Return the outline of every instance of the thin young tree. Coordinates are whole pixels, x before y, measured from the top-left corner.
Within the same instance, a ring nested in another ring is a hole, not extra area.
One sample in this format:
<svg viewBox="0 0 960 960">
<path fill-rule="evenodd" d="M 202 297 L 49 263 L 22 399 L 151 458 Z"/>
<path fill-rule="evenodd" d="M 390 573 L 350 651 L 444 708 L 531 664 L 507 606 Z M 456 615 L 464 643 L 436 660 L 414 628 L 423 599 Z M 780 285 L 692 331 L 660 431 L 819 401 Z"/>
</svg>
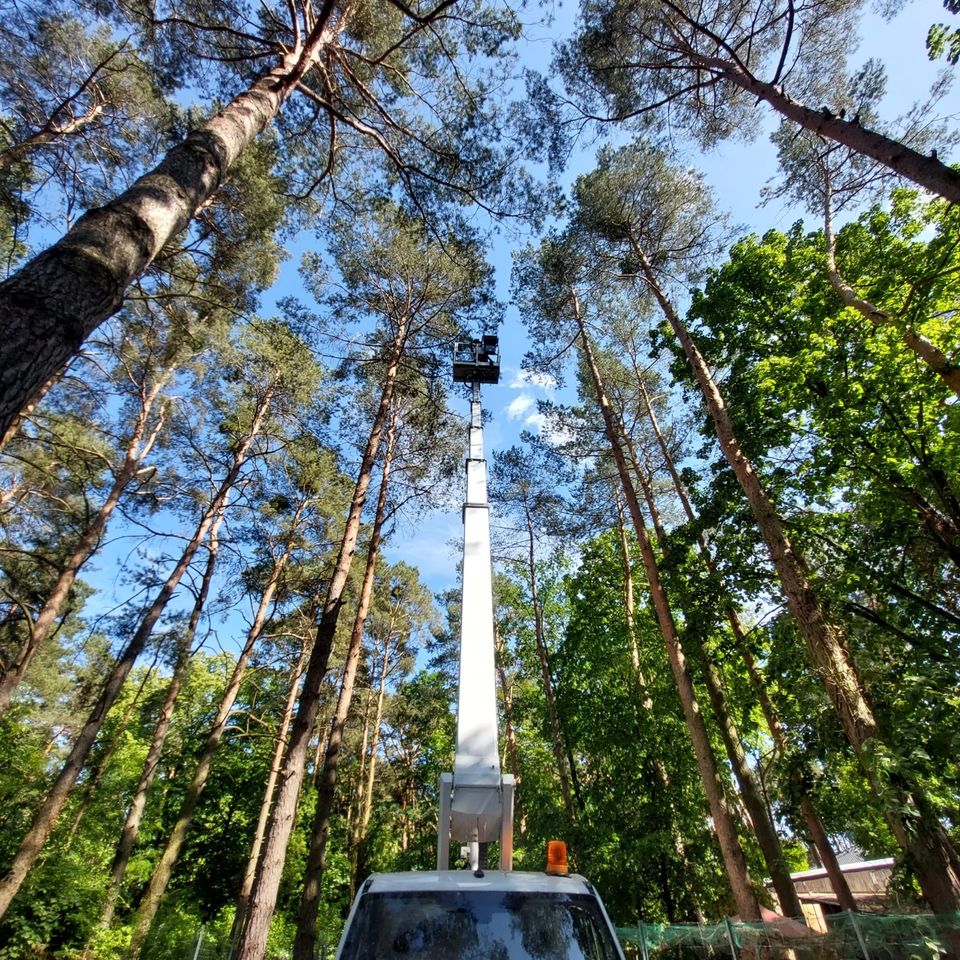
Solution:
<svg viewBox="0 0 960 960">
<path fill-rule="evenodd" d="M 491 480 L 491 500 L 501 512 L 512 516 L 519 526 L 523 543 L 521 565 L 529 587 L 535 646 L 549 723 L 550 735 L 561 796 L 568 821 L 573 824 L 575 817 L 570 781 L 570 772 L 558 716 L 546 634 L 544 613 L 538 584 L 537 563 L 538 542 L 550 525 L 556 528 L 556 512 L 563 502 L 560 492 L 565 479 L 557 474 L 558 463 L 544 464 L 543 449 L 535 447 L 526 451 L 518 447 L 513 447 L 495 456 Z"/>
<path fill-rule="evenodd" d="M 100 917 L 99 928 L 106 929 L 112 921 L 128 865 L 138 837 L 149 794 L 159 768 L 163 751 L 173 718 L 175 707 L 189 667 L 194 640 L 209 597 L 218 558 L 220 544 L 219 531 L 226 513 L 225 504 L 215 519 L 208 534 L 207 559 L 187 624 L 176 636 L 176 652 L 173 671 L 166 689 L 144 762 L 142 770 L 127 811 L 111 866 L 106 895 Z"/>
</svg>

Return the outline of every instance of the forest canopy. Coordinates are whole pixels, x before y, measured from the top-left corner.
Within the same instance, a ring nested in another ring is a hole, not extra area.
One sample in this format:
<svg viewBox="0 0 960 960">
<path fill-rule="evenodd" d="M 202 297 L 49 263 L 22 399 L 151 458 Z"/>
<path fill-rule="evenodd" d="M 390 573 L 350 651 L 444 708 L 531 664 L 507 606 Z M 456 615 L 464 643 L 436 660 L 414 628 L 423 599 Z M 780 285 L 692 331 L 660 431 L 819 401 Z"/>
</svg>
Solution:
<svg viewBox="0 0 960 960">
<path fill-rule="evenodd" d="M 352 899 L 372 872 L 435 867 L 440 774 L 453 769 L 461 624 L 458 574 L 469 396 L 450 371 L 454 343 L 499 334 L 504 380 L 483 390 L 493 539 L 495 660 L 502 772 L 515 776 L 514 868 L 542 871 L 547 840 L 566 838 L 573 867 L 597 887 L 616 926 L 759 921 L 771 911 L 816 926 L 792 874 L 822 867 L 836 910 L 862 910 L 840 862 L 892 858 L 883 912 L 956 916 L 960 908 L 960 185 L 953 25 L 899 3 L 879 14 L 858 0 L 688 3 L 684 0 L 582 0 L 576 10 L 476 0 L 7 2 L 0 53 L 0 959 L 332 958 Z M 889 106 L 882 20 L 923 25 L 916 48 L 897 51 L 908 73 L 941 56 L 946 67 L 903 108 Z M 709 154 L 753 142 L 756 166 L 708 176 Z"/>
</svg>

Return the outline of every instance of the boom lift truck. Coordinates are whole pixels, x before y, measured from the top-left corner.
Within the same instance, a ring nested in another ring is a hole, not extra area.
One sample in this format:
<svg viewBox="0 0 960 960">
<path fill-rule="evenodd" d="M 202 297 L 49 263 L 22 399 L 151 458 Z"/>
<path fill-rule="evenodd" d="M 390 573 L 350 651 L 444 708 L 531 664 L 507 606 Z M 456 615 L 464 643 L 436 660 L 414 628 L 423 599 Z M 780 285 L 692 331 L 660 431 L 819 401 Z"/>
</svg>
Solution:
<svg viewBox="0 0 960 960">
<path fill-rule="evenodd" d="M 459 690 L 454 772 L 441 774 L 437 871 L 374 874 L 365 881 L 353 904 L 336 956 L 337 960 L 621 960 L 624 956 L 599 895 L 585 878 L 567 874 L 566 846 L 557 840 L 549 843 L 545 873 L 512 871 L 514 777 L 500 774 L 495 676 L 491 561 L 485 460 L 483 454 L 480 384 L 500 381 L 498 338 L 488 336 L 454 345 L 453 380 L 472 384 L 465 500 L 463 509 L 464 539 Z M 481 845 L 499 840 L 499 870 L 486 870 L 481 862 Z M 450 840 L 464 845 L 467 869 L 450 869 Z"/>
</svg>

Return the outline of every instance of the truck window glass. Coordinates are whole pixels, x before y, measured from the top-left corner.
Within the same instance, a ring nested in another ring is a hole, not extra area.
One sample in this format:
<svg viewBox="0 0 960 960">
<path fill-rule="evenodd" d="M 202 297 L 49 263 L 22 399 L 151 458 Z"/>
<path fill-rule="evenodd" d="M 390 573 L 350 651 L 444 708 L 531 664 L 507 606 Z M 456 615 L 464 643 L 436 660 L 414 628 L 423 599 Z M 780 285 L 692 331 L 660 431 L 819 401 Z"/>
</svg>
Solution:
<svg viewBox="0 0 960 960">
<path fill-rule="evenodd" d="M 484 891 L 371 893 L 362 896 L 339 960 L 617 960 L 618 955 L 610 930 L 594 900 L 589 895 Z"/>
</svg>

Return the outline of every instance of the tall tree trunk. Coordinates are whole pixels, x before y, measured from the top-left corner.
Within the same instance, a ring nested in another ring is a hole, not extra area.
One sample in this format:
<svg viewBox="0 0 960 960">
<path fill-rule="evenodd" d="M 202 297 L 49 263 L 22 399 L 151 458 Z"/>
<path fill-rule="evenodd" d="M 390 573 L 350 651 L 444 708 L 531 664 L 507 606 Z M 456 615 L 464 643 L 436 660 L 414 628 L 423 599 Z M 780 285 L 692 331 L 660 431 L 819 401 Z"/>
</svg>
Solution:
<svg viewBox="0 0 960 960">
<path fill-rule="evenodd" d="M 734 638 L 747 670 L 748 676 L 755 691 L 776 749 L 782 755 L 787 749 L 786 737 L 767 688 L 767 683 L 751 651 L 738 614 L 728 595 L 725 595 L 725 608 Z M 858 907 L 841 868 L 835 852 L 810 796 L 804 790 L 799 797 L 801 814 L 817 853 L 828 874 L 828 879 L 842 909 L 856 911 Z M 688 521 L 695 524 L 697 519 L 657 418 L 639 371 L 634 367 L 647 415 L 677 495 Z M 697 533 L 697 540 L 699 552 L 710 575 L 720 581 L 712 554 L 702 533 Z"/>
<path fill-rule="evenodd" d="M 625 496 L 639 543 L 654 611 L 663 637 L 711 814 L 734 901 L 741 920 L 748 921 L 760 919 L 760 912 L 732 815 L 727 802 L 703 718 L 666 594 L 661 582 L 655 556 L 618 437 L 614 419 L 584 323 L 577 294 L 571 289 L 570 294 L 574 316 L 578 325 L 581 345 Z"/>
<path fill-rule="evenodd" d="M 729 760 L 738 784 L 743 802 L 751 822 L 783 914 L 789 917 L 803 919 L 802 905 L 791 878 L 780 841 L 745 755 L 737 728 L 727 708 L 721 680 L 715 667 L 703 650 L 703 678 Z"/>
<path fill-rule="evenodd" d="M 552 745 L 564 808 L 569 823 L 574 823 L 574 813 L 566 757 L 560 729 L 546 643 L 543 619 L 543 612 L 539 594 L 535 560 L 535 537 L 532 518 L 528 503 L 523 501 L 528 533 L 527 568 L 531 591 L 531 601 L 535 630 L 535 644 L 539 662 L 550 727 Z"/>
<path fill-rule="evenodd" d="M 216 566 L 219 549 L 219 530 L 225 514 L 224 504 L 210 529 L 207 560 L 200 586 L 186 628 L 178 641 L 176 662 L 159 714 L 137 786 L 127 812 L 113 861 L 105 899 L 99 923 L 101 930 L 110 926 L 122 884 L 139 832 L 149 792 L 152 787 L 172 720 L 175 706 L 188 668 L 193 641 L 207 600 Z"/>
<path fill-rule="evenodd" d="M 358 826 L 359 846 L 365 841 L 372 814 L 374 789 L 376 780 L 377 764 L 377 756 L 385 699 L 386 685 L 389 674 L 391 647 L 391 637 L 388 633 L 384 639 L 384 648 L 379 679 L 378 691 L 371 726 L 370 743 L 367 766 L 366 765 L 362 808 Z"/>
<path fill-rule="evenodd" d="M 394 452 L 397 410 L 393 408 L 387 432 L 380 485 L 359 599 L 346 657 L 336 711 L 327 741 L 322 770 L 318 778 L 318 792 L 309 851 L 293 949 L 292 960 L 315 960 L 316 951 L 317 919 L 331 815 L 335 797 L 343 737 L 352 701 L 356 674 L 362 648 L 363 634 L 373 595 Z M 395 617 L 403 598 L 395 600 Z"/>
<path fill-rule="evenodd" d="M 842 144 L 857 153 L 870 157 L 899 175 L 954 203 L 960 203 L 960 173 L 932 156 L 922 154 L 900 142 L 865 128 L 855 119 L 847 120 L 826 110 L 812 109 L 788 96 L 779 84 L 759 80 L 744 68 L 726 59 L 691 53 L 691 59 L 712 73 L 718 75 L 770 105 L 781 115 L 801 127 L 829 140 Z"/>
<path fill-rule="evenodd" d="M 744 491 L 780 581 L 789 610 L 806 645 L 809 658 L 839 716 L 842 727 L 882 807 L 887 824 L 918 877 L 924 895 L 935 912 L 950 912 L 960 909 L 960 861 L 945 828 L 901 772 L 884 770 L 879 754 L 894 752 L 882 739 L 871 705 L 839 628 L 828 620 L 809 580 L 806 565 L 789 540 L 781 519 L 752 465 L 739 445 L 722 395 L 707 364 L 661 287 L 646 255 L 635 240 L 630 240 L 647 282 L 678 339 L 697 380 L 723 452 Z"/>
<path fill-rule="evenodd" d="M 787 917 L 803 918 L 803 911 L 784 857 L 781 844 L 746 759 L 738 731 L 727 709 L 720 678 L 705 648 L 702 652 L 704 681 L 729 761 L 734 772 L 743 802 L 779 901 L 781 910 Z M 650 515 L 654 517 L 658 516 L 654 497 L 649 464 L 639 458 L 632 440 L 627 433 L 621 417 L 617 418 L 623 441 L 641 485 Z M 661 546 L 667 546 L 661 539 Z"/>
<path fill-rule="evenodd" d="M 361 823 L 365 794 L 367 754 L 370 732 L 370 712 L 373 701 L 373 688 L 367 687 L 362 716 L 362 730 L 354 792 L 347 809 L 347 828 L 350 862 L 350 899 L 355 895 L 358 872 L 359 850 L 361 839 Z"/>
<path fill-rule="evenodd" d="M 45 797 L 6 874 L 0 881 L 0 919 L 4 915 L 51 832 L 84 765 L 108 712 L 115 701 L 134 663 L 152 634 L 153 630 L 234 486 L 256 436 L 259 432 L 276 388 L 271 386 L 259 403 L 247 435 L 234 453 L 231 466 L 215 495 L 204 511 L 196 529 L 184 549 L 178 562 L 159 591 L 136 631 L 117 659 L 91 712 L 56 779 Z"/>
<path fill-rule="evenodd" d="M 526 819 L 521 799 L 521 791 L 518 789 L 521 781 L 516 732 L 513 716 L 512 683 L 507 674 L 504 659 L 503 643 L 500 638 L 499 625 L 495 618 L 494 626 L 496 667 L 501 688 L 503 706 L 505 751 L 504 765 L 508 764 L 515 781 L 515 814 L 520 835 L 526 832 Z"/>
<path fill-rule="evenodd" d="M 45 250 L 0 285 L 0 314 L 5 318 L 4 336 L 0 342 L 0 435 L 4 434 L 19 412 L 68 362 L 95 328 L 120 308 L 127 287 L 143 273 L 168 241 L 184 230 L 199 209 L 215 194 L 235 160 L 269 123 L 336 33 L 345 27 L 343 20 L 327 26 L 336 3 L 325 1 L 309 34 L 222 110 L 170 150 L 158 166 L 109 203 L 84 214 L 61 240 Z"/>
<path fill-rule="evenodd" d="M 140 406 L 121 466 L 117 472 L 106 499 L 87 525 L 73 550 L 64 563 L 54 584 L 35 620 L 29 626 L 28 637 L 13 661 L 0 678 L 0 715 L 8 708 L 11 697 L 36 654 L 46 642 L 63 610 L 70 592 L 83 565 L 98 548 L 108 522 L 126 489 L 135 478 L 144 460 L 152 448 L 163 426 L 163 413 L 147 436 L 147 428 L 153 407 L 160 393 L 172 374 L 172 367 L 159 375 L 150 389 L 141 388 Z"/>
<path fill-rule="evenodd" d="M 308 747 L 320 706 L 320 696 L 352 562 L 364 507 L 379 446 L 391 404 L 400 363 L 409 331 L 409 319 L 403 316 L 399 322 L 378 406 L 364 450 L 337 559 L 321 617 L 285 759 L 276 801 L 255 880 L 248 920 L 237 947 L 236 960 L 262 960 L 270 922 L 274 911 L 288 842 L 294 823 L 300 790 L 305 773 Z"/>
<path fill-rule="evenodd" d="M 653 526 L 656 540 L 663 550 L 667 547 L 667 538 L 653 488 L 653 472 L 647 465 L 644 458 L 643 463 L 637 453 L 636 447 L 619 411 L 615 418 L 621 440 L 632 465 L 634 474 L 639 482 Z"/>
<path fill-rule="evenodd" d="M 230 715 L 240 691 L 250 657 L 263 632 L 279 584 L 292 552 L 306 503 L 302 501 L 298 504 L 282 553 L 276 558 L 260 597 L 257 609 L 220 702 L 172 830 L 134 916 L 128 956 L 133 960 L 139 956 L 160 905 L 186 839 L 195 811 L 204 791 L 215 756 L 220 747 Z"/>
<path fill-rule="evenodd" d="M 624 572 L 624 603 L 630 646 L 630 654 L 637 699 L 646 713 L 652 716 L 654 705 L 641 664 L 635 624 L 635 599 L 631 558 L 623 508 L 620 492 L 615 484 L 612 484 L 618 520 L 618 528 L 622 567 Z M 670 780 L 662 760 L 655 758 L 653 762 L 656 785 L 670 812 L 670 832 L 676 854 L 685 871 L 689 870 L 689 859 L 682 833 L 677 823 L 676 808 L 670 793 Z M 702 915 L 699 903 L 691 890 L 686 890 L 686 894 L 690 899 L 690 906 L 699 919 Z"/>
<path fill-rule="evenodd" d="M 277 733 L 276 744 L 250 851 L 240 889 L 230 940 L 232 955 L 246 921 L 252 888 L 273 801 L 277 782 L 285 753 L 288 733 L 298 695 L 299 682 L 310 653 L 310 644 L 305 644 L 292 675 L 283 716 Z"/>
</svg>

